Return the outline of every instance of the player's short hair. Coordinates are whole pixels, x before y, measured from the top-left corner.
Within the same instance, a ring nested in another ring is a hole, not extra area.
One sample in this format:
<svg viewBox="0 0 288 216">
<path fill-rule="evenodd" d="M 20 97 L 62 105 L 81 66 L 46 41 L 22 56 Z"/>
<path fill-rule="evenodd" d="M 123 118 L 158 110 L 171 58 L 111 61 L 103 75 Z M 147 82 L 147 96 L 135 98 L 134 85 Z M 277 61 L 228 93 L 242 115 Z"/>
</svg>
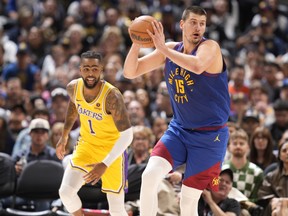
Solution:
<svg viewBox="0 0 288 216">
<path fill-rule="evenodd" d="M 184 11 L 182 15 L 182 20 L 184 20 L 184 21 L 188 18 L 190 13 L 193 13 L 199 15 L 203 15 L 207 17 L 207 13 L 206 12 L 202 7 L 198 6 L 190 6 L 188 7 L 184 10 Z"/>
<path fill-rule="evenodd" d="M 99 53 L 95 51 L 87 51 L 81 54 L 81 59 L 87 58 L 94 59 L 98 59 L 101 63 L 102 59 L 102 55 Z"/>
</svg>

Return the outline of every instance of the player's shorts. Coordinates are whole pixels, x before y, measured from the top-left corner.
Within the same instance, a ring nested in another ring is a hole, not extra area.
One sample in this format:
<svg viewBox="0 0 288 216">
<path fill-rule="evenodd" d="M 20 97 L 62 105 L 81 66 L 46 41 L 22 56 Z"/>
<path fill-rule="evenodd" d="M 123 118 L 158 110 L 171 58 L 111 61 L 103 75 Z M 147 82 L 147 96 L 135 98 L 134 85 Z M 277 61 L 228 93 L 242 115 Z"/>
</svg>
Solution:
<svg viewBox="0 0 288 216">
<path fill-rule="evenodd" d="M 71 166 L 76 169 L 80 170 L 87 173 L 93 168 L 85 165 L 91 164 L 98 163 L 102 161 L 107 155 L 111 150 L 112 147 L 100 146 L 85 142 L 81 141 L 82 142 L 78 142 L 73 152 L 71 160 Z M 122 189 L 126 190 L 128 182 L 127 181 L 127 174 L 128 166 L 127 153 L 126 151 L 119 157 L 110 165 L 102 176 L 101 180 L 102 182 L 102 192 L 106 193 L 110 192 L 115 193 L 120 193 Z"/>
<path fill-rule="evenodd" d="M 177 168 L 179 165 L 186 164 L 186 171 L 185 169 L 183 184 L 189 187 L 192 187 L 201 190 L 205 189 L 218 190 L 219 176 L 226 151 L 229 135 L 228 126 L 202 128 L 201 130 L 184 129 L 172 121 L 169 125 L 168 129 L 153 149 L 151 156 L 159 156 L 164 158 L 172 164 L 173 169 Z"/>
</svg>

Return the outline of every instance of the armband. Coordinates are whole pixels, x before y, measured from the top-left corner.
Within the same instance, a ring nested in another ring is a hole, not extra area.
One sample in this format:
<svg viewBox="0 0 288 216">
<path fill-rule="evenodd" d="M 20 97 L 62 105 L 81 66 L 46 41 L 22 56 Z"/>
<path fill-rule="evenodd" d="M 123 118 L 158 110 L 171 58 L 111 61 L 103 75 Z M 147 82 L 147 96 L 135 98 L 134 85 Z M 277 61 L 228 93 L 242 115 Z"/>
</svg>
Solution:
<svg viewBox="0 0 288 216">
<path fill-rule="evenodd" d="M 120 132 L 120 136 L 118 140 L 116 142 L 114 146 L 107 156 L 106 156 L 102 162 L 108 167 L 122 154 L 131 143 L 133 139 L 133 131 L 131 126 L 130 128 L 125 130 L 125 131 Z"/>
</svg>

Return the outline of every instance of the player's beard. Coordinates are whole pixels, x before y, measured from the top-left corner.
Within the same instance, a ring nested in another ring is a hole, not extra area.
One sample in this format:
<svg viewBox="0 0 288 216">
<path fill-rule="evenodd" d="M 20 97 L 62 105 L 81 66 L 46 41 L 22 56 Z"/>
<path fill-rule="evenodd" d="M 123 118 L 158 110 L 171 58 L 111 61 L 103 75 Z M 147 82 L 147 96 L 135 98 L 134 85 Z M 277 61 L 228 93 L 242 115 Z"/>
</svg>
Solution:
<svg viewBox="0 0 288 216">
<path fill-rule="evenodd" d="M 84 78 L 83 76 L 82 79 L 86 88 L 91 89 L 92 89 L 96 86 L 100 79 L 100 77 L 99 77 L 97 78 L 99 79 L 95 78 L 95 82 L 93 84 L 89 84 Z"/>
</svg>

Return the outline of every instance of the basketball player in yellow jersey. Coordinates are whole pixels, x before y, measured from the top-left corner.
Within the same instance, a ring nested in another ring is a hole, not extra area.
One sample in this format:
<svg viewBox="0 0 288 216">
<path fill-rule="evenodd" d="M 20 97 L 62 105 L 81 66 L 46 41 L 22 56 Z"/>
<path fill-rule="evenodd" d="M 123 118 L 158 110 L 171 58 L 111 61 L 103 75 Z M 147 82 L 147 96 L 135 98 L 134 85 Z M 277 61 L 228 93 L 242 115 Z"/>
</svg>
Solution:
<svg viewBox="0 0 288 216">
<path fill-rule="evenodd" d="M 80 121 L 80 135 L 72 156 L 71 160 L 65 171 L 59 193 L 61 200 L 69 213 L 75 216 L 83 216 L 82 204 L 77 193 L 84 183 L 89 183 L 96 184 L 101 177 L 102 183 L 102 191 L 106 193 L 109 206 L 109 211 L 111 216 L 127 216 L 124 206 L 124 189 L 126 181 L 125 170 L 125 150 L 131 142 L 133 138 L 133 133 L 122 95 L 119 90 L 107 82 L 101 79 L 103 68 L 101 55 L 93 51 L 87 51 L 81 55 L 80 73 L 81 78 L 72 81 L 67 85 L 67 89 L 70 99 L 66 115 L 65 123 L 62 135 L 56 147 L 56 153 L 59 159 L 63 159 L 65 152 L 65 147 L 72 127 L 79 115 Z"/>
</svg>

